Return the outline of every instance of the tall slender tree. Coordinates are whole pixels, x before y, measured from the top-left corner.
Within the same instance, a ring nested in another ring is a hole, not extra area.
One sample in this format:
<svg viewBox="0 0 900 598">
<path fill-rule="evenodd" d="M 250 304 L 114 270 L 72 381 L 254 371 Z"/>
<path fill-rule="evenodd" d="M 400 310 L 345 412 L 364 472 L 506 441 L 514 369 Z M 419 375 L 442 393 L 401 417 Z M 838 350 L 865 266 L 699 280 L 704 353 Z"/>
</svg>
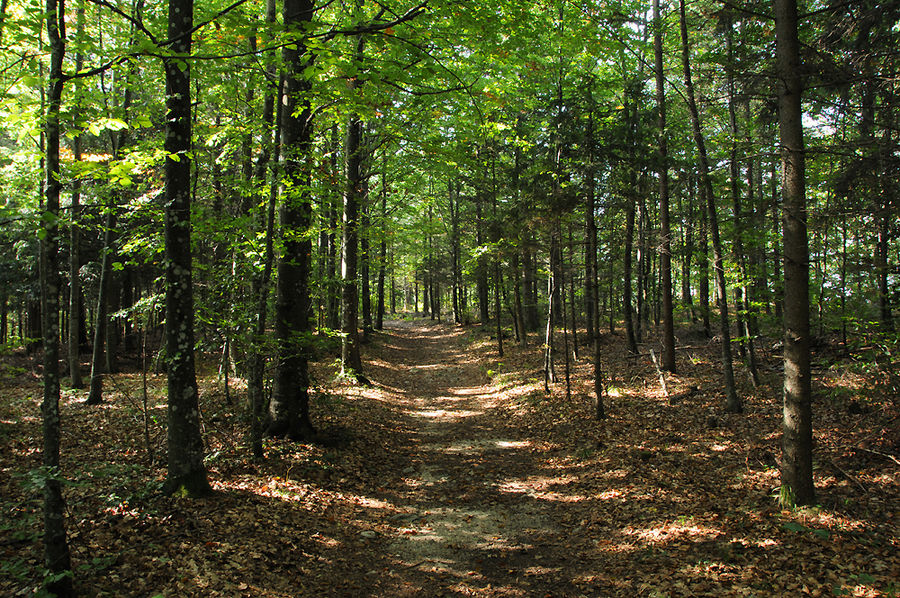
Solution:
<svg viewBox="0 0 900 598">
<path fill-rule="evenodd" d="M 700 179 L 705 195 L 707 216 L 714 254 L 714 273 L 716 280 L 716 292 L 719 315 L 722 350 L 723 374 L 725 379 L 726 411 L 739 414 L 743 408 L 737 392 L 734 378 L 726 283 L 724 267 L 724 259 L 708 158 L 691 75 L 689 44 L 685 4 L 684 0 L 680 0 L 680 25 L 682 45 L 682 59 L 685 85 L 693 135 L 698 154 L 700 171 Z"/>
<path fill-rule="evenodd" d="M 310 438 L 315 432 L 309 413 L 309 374 L 308 370 L 311 305 L 309 286 L 311 258 L 311 242 L 308 233 L 312 218 L 309 163 L 313 117 L 309 94 L 312 85 L 306 73 L 314 57 L 305 44 L 306 27 L 312 20 L 315 8 L 312 0 L 285 0 L 283 8 L 283 24 L 294 41 L 284 47 L 283 56 L 286 71 L 282 88 L 280 130 L 284 180 L 281 216 L 282 255 L 278 259 L 274 334 L 277 347 L 277 359 L 274 388 L 269 408 L 267 431 L 268 435 L 298 439 Z"/>
<path fill-rule="evenodd" d="M 658 148 L 660 241 L 660 259 L 663 331 L 662 336 L 663 353 L 662 360 L 662 368 L 670 373 L 676 371 L 671 258 L 671 236 L 669 200 L 668 155 L 668 135 L 666 119 L 665 74 L 663 70 L 663 22 L 661 17 L 659 0 L 653 0 L 655 69 L 656 73 L 656 96 L 658 115 L 659 137 Z"/>
<path fill-rule="evenodd" d="M 80 259 L 81 179 L 76 176 L 72 182 L 70 211 L 69 252 L 69 314 L 68 351 L 70 384 L 74 388 L 82 388 L 84 384 L 80 364 L 80 338 L 82 303 L 82 293 L 80 275 Z M 78 164 L 82 157 L 82 134 L 77 130 L 71 142 L 73 163 Z M 83 2 L 76 10 L 76 36 L 79 40 L 83 39 L 85 23 L 85 10 Z M 84 51 L 78 50 L 75 60 L 75 70 L 77 74 L 83 67 Z M 76 84 L 76 91 L 81 86 Z"/>
<path fill-rule="evenodd" d="M 44 210 L 42 214 L 41 262 L 40 269 L 42 302 L 41 321 L 43 344 L 43 390 L 42 415 L 43 443 L 42 460 L 45 478 L 43 487 L 44 507 L 44 563 L 51 576 L 47 589 L 55 595 L 65 598 L 74 594 L 70 573 L 71 561 L 64 521 L 65 510 L 59 473 L 60 458 L 59 299 L 59 231 L 61 180 L 60 157 L 60 113 L 65 79 L 62 67 L 65 53 L 65 8 L 63 0 L 46 0 L 46 23 L 50 54 L 50 65 L 48 73 L 46 114 L 44 126 L 45 142 L 45 155 Z"/>
<path fill-rule="evenodd" d="M 343 249 L 342 272 L 343 283 L 342 304 L 342 345 L 341 364 L 343 373 L 357 378 L 362 375 L 362 366 L 359 343 L 359 284 L 358 275 L 359 221 L 360 205 L 364 198 L 363 162 L 362 123 L 359 113 L 353 112 L 348 119 L 345 147 L 345 164 L 346 180 L 344 192 L 343 227 Z M 364 46 L 364 39 L 361 34 L 356 41 L 355 59 L 361 62 Z M 357 76 L 348 81 L 351 92 L 357 90 L 362 83 Z"/>
<path fill-rule="evenodd" d="M 168 0 L 168 36 L 171 54 L 163 60 L 166 81 L 165 184 L 166 292 L 166 346 L 168 370 L 168 462 L 165 490 L 170 493 L 180 492 L 190 496 L 203 496 L 211 492 L 203 459 L 204 453 L 200 427 L 199 400 L 194 358 L 194 312 L 191 246 L 191 182 L 192 148 L 191 69 L 190 61 L 193 25 L 193 0 Z"/>
<path fill-rule="evenodd" d="M 782 467 L 782 501 L 806 506 L 815 502 L 812 460 L 811 376 L 809 345 L 809 259 L 805 186 L 805 155 L 802 120 L 802 88 L 797 6 L 796 0 L 775 0 L 776 50 L 782 178 L 784 269 L 784 365 Z"/>
</svg>

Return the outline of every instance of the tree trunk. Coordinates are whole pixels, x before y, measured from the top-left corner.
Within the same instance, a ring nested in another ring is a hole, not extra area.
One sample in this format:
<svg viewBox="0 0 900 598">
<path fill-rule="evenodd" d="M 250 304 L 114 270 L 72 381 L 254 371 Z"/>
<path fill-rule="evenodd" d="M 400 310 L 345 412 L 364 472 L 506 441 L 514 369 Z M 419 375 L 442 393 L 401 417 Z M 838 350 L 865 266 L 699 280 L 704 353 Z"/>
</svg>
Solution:
<svg viewBox="0 0 900 598">
<path fill-rule="evenodd" d="M 759 377 L 750 322 L 751 318 L 751 300 L 748 282 L 750 278 L 747 265 L 747 258 L 744 248 L 743 219 L 740 192 L 740 171 L 738 161 L 738 133 L 734 75 L 733 35 L 731 17 L 726 15 L 727 23 L 726 39 L 727 51 L 727 84 L 729 119 L 731 134 L 730 156 L 729 157 L 734 226 L 734 235 L 733 248 L 741 278 L 740 284 L 735 290 L 736 318 L 739 333 L 743 338 L 740 345 L 743 349 L 742 353 L 746 359 L 751 381 L 754 387 L 759 386 Z"/>
<path fill-rule="evenodd" d="M 278 162 L 280 155 L 280 136 L 278 127 L 281 120 L 282 104 L 275 107 L 276 96 L 280 97 L 283 80 L 279 80 L 277 84 L 268 86 L 263 102 L 262 123 L 266 129 L 262 151 L 257 162 L 254 175 L 257 180 L 264 181 L 268 170 L 272 170 L 268 201 L 265 211 L 261 209 L 258 218 L 265 230 L 265 257 L 262 271 L 255 274 L 250 290 L 256 302 L 253 343 L 248 378 L 248 395 L 251 424 L 250 429 L 250 444 L 252 457 L 258 461 L 265 457 L 262 443 L 264 399 L 265 357 L 263 346 L 266 329 L 269 292 L 274 260 L 274 234 L 275 212 L 278 194 Z M 276 0 L 267 0 L 265 21 L 270 25 L 276 21 Z M 272 80 L 276 78 L 275 68 L 270 66 L 267 74 Z"/>
<path fill-rule="evenodd" d="M 575 271 L 576 271 L 574 243 L 572 226 L 570 224 L 568 228 L 568 245 L 567 249 L 568 257 L 568 263 L 565 269 L 568 275 L 569 283 L 569 294 L 571 317 L 572 343 L 572 354 L 574 362 L 579 359 L 579 354 L 577 328 L 577 315 L 575 286 Z"/>
<path fill-rule="evenodd" d="M 565 270 L 561 268 L 563 278 L 560 281 L 560 303 L 562 312 L 561 317 L 563 328 L 563 343 L 564 365 L 566 393 L 566 398 L 571 399 L 571 366 L 569 348 L 569 340 L 568 325 L 566 313 L 566 307 L 567 299 L 566 295 Z M 561 256 L 561 263 L 563 260 L 563 256 Z"/>
<path fill-rule="evenodd" d="M 114 238 L 114 229 L 116 225 L 116 209 L 115 203 L 112 199 L 108 208 L 105 226 L 103 254 L 101 260 L 101 270 L 96 311 L 94 318 L 94 333 L 92 354 L 89 396 L 86 402 L 89 406 L 103 403 L 103 375 L 106 371 L 107 362 L 104 358 L 104 349 L 107 338 L 109 294 L 111 270 L 111 254 L 113 250 Z"/>
<path fill-rule="evenodd" d="M 387 192 L 388 194 L 386 173 L 387 165 L 387 153 L 385 152 L 382 169 L 380 219 L 379 234 L 379 254 L 376 296 L 376 307 L 375 322 L 374 326 L 376 330 L 382 330 L 385 312 L 385 284 L 387 261 Z"/>
<path fill-rule="evenodd" d="M 597 251 L 597 229 L 595 211 L 595 184 L 594 157 L 593 153 L 594 139 L 593 98 L 589 97 L 588 129 L 586 142 L 588 147 L 587 166 L 585 174 L 586 191 L 585 196 L 585 230 L 584 297 L 586 328 L 586 342 L 588 346 L 593 346 L 595 336 L 599 336 L 599 307 L 597 290 L 598 280 Z"/>
<path fill-rule="evenodd" d="M 463 317 L 461 311 L 461 306 L 460 295 L 462 278 L 461 274 L 459 216 L 459 183 L 455 186 L 452 177 L 448 182 L 448 199 L 451 222 L 451 237 L 450 241 L 451 245 L 452 274 L 452 306 L 454 317 L 454 323 L 459 324 L 463 323 Z"/>
<path fill-rule="evenodd" d="M 648 225 L 649 221 L 646 211 L 646 203 L 642 193 L 645 189 L 645 177 L 641 175 L 636 204 L 637 211 L 636 218 L 638 243 L 637 250 L 637 267 L 638 271 L 637 284 L 635 335 L 637 343 L 642 343 L 647 317 L 647 308 L 645 300 L 648 294 L 647 288 L 649 284 L 648 277 L 649 266 L 648 262 L 649 236 Z"/>
<path fill-rule="evenodd" d="M 81 389 L 84 385 L 80 364 L 80 338 L 82 293 L 80 275 L 80 231 L 81 207 L 80 203 L 81 191 L 81 178 L 77 176 L 72 180 L 69 240 L 69 315 L 68 338 L 68 355 L 70 382 L 72 388 Z M 76 37 L 81 40 L 84 34 L 85 12 L 83 2 L 76 10 Z M 77 132 L 72 140 L 73 163 L 78 164 L 82 158 L 82 136 Z M 75 66 L 76 72 L 83 68 L 83 52 L 76 53 Z"/>
<path fill-rule="evenodd" d="M 309 386 L 308 362 L 310 350 L 308 338 L 310 331 L 310 304 L 309 281 L 311 242 L 305 234 L 312 223 L 311 199 L 308 190 L 310 174 L 308 161 L 311 149 L 312 111 L 309 101 L 310 82 L 304 73 L 314 60 L 302 40 L 283 48 L 283 60 L 286 70 L 281 100 L 282 108 L 280 128 L 285 183 L 281 211 L 283 253 L 278 261 L 277 272 L 275 327 L 274 333 L 278 354 L 274 387 L 268 415 L 267 433 L 272 436 L 287 437 L 298 440 L 311 438 L 315 431 L 310 419 L 308 390 Z M 285 0 L 283 8 L 283 25 L 290 30 L 302 30 L 312 19 L 314 6 L 311 0 Z"/>
<path fill-rule="evenodd" d="M 694 318 L 694 308 L 691 287 L 691 270 L 694 246 L 693 232 L 694 228 L 694 186 L 689 176 L 688 185 L 688 203 L 686 213 L 683 205 L 679 210 L 682 216 L 681 283 L 681 301 L 682 305 L 690 308 L 692 322 Z"/>
<path fill-rule="evenodd" d="M 698 189 L 700 197 L 701 208 L 700 212 L 699 247 L 699 255 L 698 266 L 699 274 L 698 297 L 701 324 L 706 338 L 711 338 L 710 308 L 709 297 L 710 293 L 709 284 L 709 263 L 708 212 L 706 202 L 706 190 L 701 184 Z"/>
<path fill-rule="evenodd" d="M 489 322 L 489 290 L 487 268 L 483 256 L 479 256 L 476 265 L 476 286 L 479 308 L 479 315 L 480 321 L 483 326 Z M 485 243 L 484 226 L 480 193 L 475 197 L 476 207 L 476 243 L 479 248 Z"/>
<path fill-rule="evenodd" d="M 694 139 L 697 146 L 699 162 L 701 182 L 705 191 L 708 219 L 714 254 L 714 268 L 717 284 L 717 302 L 720 315 L 720 329 L 726 400 L 726 411 L 732 413 L 740 413 L 743 409 L 737 393 L 734 379 L 729 318 L 722 246 L 719 233 L 715 202 L 705 143 L 702 132 L 691 75 L 685 4 L 684 0 L 680 0 L 680 23 L 682 43 L 682 53 L 685 85 Z"/>
<path fill-rule="evenodd" d="M 554 330 L 556 318 L 555 307 L 559 303 L 553 298 L 559 296 L 559 289 L 561 282 L 557 277 L 556 270 L 551 267 L 548 282 L 548 307 L 545 340 L 544 379 L 544 391 L 549 394 L 549 383 L 556 383 L 556 375 L 554 363 Z M 558 218 L 555 218 L 552 226 L 550 246 L 550 262 L 558 261 L 560 248 Z"/>
<path fill-rule="evenodd" d="M 538 297 L 537 268 L 536 260 L 532 246 L 532 238 L 529 232 L 526 231 L 523 241 L 523 281 L 524 309 L 527 331 L 536 331 L 539 329 L 540 321 L 537 297 Z"/>
<path fill-rule="evenodd" d="M 633 314 L 633 295 L 632 291 L 635 214 L 637 183 L 636 166 L 632 166 L 629 173 L 629 188 L 626 193 L 626 224 L 624 244 L 623 271 L 623 316 L 626 333 L 626 342 L 628 351 L 633 354 L 638 353 Z M 627 142 L 629 157 L 629 164 L 635 165 L 635 133 L 637 114 L 637 107 L 629 98 L 629 90 L 626 89 L 625 97 L 627 102 L 628 122 Z"/>
<path fill-rule="evenodd" d="M 807 220 L 805 189 L 805 163 L 802 118 L 800 66 L 797 7 L 796 0 L 776 0 L 776 61 L 778 75 L 779 121 L 782 167 L 783 230 L 784 258 L 784 406 L 782 450 L 782 500 L 791 504 L 808 505 L 815 503 L 812 460 L 811 379 L 809 344 L 809 290 Z"/>
<path fill-rule="evenodd" d="M 527 333 L 522 302 L 520 284 L 521 277 L 520 258 L 518 251 L 514 251 L 511 258 L 513 292 L 513 315 L 518 333 L 518 342 L 521 347 L 527 347 Z"/>
<path fill-rule="evenodd" d="M 72 388 L 81 389 L 84 385 L 80 364 L 80 344 L 79 333 L 81 325 L 81 306 L 80 253 L 79 249 L 80 241 L 79 227 L 81 209 L 80 202 L 81 180 L 76 177 L 72 184 L 71 199 L 71 221 L 69 235 L 70 246 L 69 265 L 69 315 L 68 338 L 68 353 L 70 384 Z M 72 144 L 73 162 L 77 163 L 81 161 L 82 136 L 79 134 L 74 137 Z M 79 9 L 79 14 L 83 16 L 83 9 Z"/>
<path fill-rule="evenodd" d="M 0 290 L 0 344 L 6 344 L 8 339 L 9 333 L 8 319 L 9 309 L 8 296 L 6 286 L 4 285 Z"/>
<path fill-rule="evenodd" d="M 337 194 L 329 194 L 327 198 L 327 207 L 328 227 L 327 238 L 328 242 L 326 262 L 326 279 L 325 284 L 327 291 L 327 327 L 333 330 L 341 329 L 340 309 L 342 290 L 342 284 L 338 277 L 338 265 L 340 249 L 337 236 L 339 211 L 338 209 Z M 338 162 L 338 156 L 340 148 L 339 127 L 335 124 L 332 128 L 330 160 L 331 175 L 336 182 L 342 178 Z"/>
<path fill-rule="evenodd" d="M 784 288 L 784 283 L 782 267 L 783 252 L 778 240 L 782 228 L 779 213 L 778 182 L 776 161 L 773 159 L 771 163 L 771 222 L 773 237 L 773 262 L 774 268 L 772 279 L 772 298 L 775 320 L 783 320 Z"/>
<path fill-rule="evenodd" d="M 359 343 L 358 308 L 359 299 L 358 276 L 359 215 L 360 203 L 363 197 L 362 156 L 362 125 L 359 115 L 353 113 L 349 118 L 345 146 L 346 185 L 344 194 L 343 221 L 343 246 L 342 269 L 343 288 L 342 299 L 342 374 L 357 378 L 362 375 L 362 368 Z M 356 52 L 357 59 L 361 57 L 363 50 L 363 37 L 358 38 Z M 355 78 L 349 82 L 351 90 L 356 90 L 362 83 Z"/>
<path fill-rule="evenodd" d="M 165 167 L 166 310 L 166 335 L 168 370 L 168 464 L 165 490 L 169 493 L 183 493 L 189 496 L 199 496 L 211 493 L 203 460 L 204 454 L 200 428 L 199 401 L 194 359 L 194 342 L 190 211 L 191 193 L 191 91 L 190 62 L 169 57 L 163 60 L 166 79 L 166 105 L 167 111 L 165 145 L 166 156 Z M 170 47 L 175 56 L 190 56 L 193 21 L 193 0 L 169 0 L 169 39 L 174 40 Z"/>
<path fill-rule="evenodd" d="M 362 335 L 365 340 L 373 329 L 371 294 L 370 283 L 370 235 L 371 231 L 369 211 L 369 187 L 367 174 L 364 173 L 362 183 L 361 210 L 360 261 L 360 270 L 362 321 Z"/>
<path fill-rule="evenodd" d="M 59 471 L 60 454 L 59 287 L 59 231 L 61 182 L 60 171 L 60 111 L 64 82 L 62 68 L 65 49 L 65 8 L 62 0 L 46 0 L 46 20 L 50 51 L 50 63 L 45 124 L 45 164 L 46 172 L 44 192 L 45 211 L 42 215 L 41 264 L 40 268 L 41 290 L 41 322 L 43 345 L 43 398 L 41 410 L 43 439 L 42 462 L 46 476 L 43 489 L 44 507 L 44 565 L 53 576 L 45 588 L 60 598 L 74 595 L 70 573 L 71 561 L 64 522 L 65 510 Z"/>
<path fill-rule="evenodd" d="M 659 139 L 659 171 L 660 255 L 662 310 L 662 319 L 663 323 L 662 338 L 663 353 L 661 361 L 663 370 L 674 373 L 676 369 L 672 290 L 671 253 L 671 238 L 669 206 L 668 155 L 666 122 L 665 85 L 665 74 L 663 70 L 662 25 L 660 14 L 659 0 L 653 0 L 655 65 L 656 69 L 656 97 L 658 113 Z"/>
<path fill-rule="evenodd" d="M 118 356 L 120 340 L 120 323 L 119 318 L 110 316 L 119 312 L 121 308 L 121 273 L 111 269 L 109 273 L 107 314 L 108 320 L 105 328 L 106 332 L 106 350 L 104 354 L 106 363 L 105 369 L 107 373 L 118 373 Z M 113 241 L 113 247 L 116 243 L 117 239 L 114 234 Z"/>
<path fill-rule="evenodd" d="M 895 221 L 897 217 L 896 212 L 890 209 L 890 203 L 885 201 L 878 216 L 875 256 L 875 268 L 877 279 L 879 314 L 880 323 L 883 330 L 889 333 L 894 332 L 894 325 L 891 307 L 889 279 L 890 268 L 888 259 L 889 255 L 891 221 Z M 890 193 L 885 188 L 884 194 Z"/>
</svg>

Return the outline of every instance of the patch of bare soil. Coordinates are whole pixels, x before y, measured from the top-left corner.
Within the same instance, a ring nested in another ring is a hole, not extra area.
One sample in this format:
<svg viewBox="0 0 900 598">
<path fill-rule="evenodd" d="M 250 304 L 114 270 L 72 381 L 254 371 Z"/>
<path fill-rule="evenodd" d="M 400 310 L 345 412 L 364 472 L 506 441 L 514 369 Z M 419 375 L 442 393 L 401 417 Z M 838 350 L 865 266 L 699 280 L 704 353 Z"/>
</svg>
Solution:
<svg viewBox="0 0 900 598">
<path fill-rule="evenodd" d="M 398 560 L 391 573 L 398 578 L 386 595 L 488 595 L 495 596 L 572 595 L 578 592 L 568 576 L 558 574 L 577 565 L 571 555 L 558 549 L 565 543 L 557 511 L 564 508 L 565 501 L 542 501 L 542 495 L 552 495 L 560 480 L 555 472 L 546 470 L 539 445 L 512 426 L 499 406 L 503 397 L 498 383 L 490 381 L 483 354 L 468 341 L 464 329 L 420 324 L 391 329 L 383 345 L 383 359 L 393 366 L 396 386 L 406 390 L 395 397 L 396 405 L 409 417 L 411 461 L 398 485 L 383 492 L 382 498 L 397 507 L 395 536 L 384 551 Z"/>
</svg>

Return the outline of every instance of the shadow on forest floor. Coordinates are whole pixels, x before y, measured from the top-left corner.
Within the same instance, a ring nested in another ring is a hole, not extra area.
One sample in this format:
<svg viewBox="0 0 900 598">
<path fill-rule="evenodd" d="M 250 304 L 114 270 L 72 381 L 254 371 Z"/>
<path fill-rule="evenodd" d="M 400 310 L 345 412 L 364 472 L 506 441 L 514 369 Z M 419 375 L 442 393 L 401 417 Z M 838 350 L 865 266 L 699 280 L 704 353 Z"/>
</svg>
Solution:
<svg viewBox="0 0 900 598">
<path fill-rule="evenodd" d="M 788 511 L 777 506 L 780 415 L 778 362 L 763 354 L 764 380 L 761 387 L 741 386 L 746 415 L 723 414 L 717 345 L 704 342 L 678 352 L 679 373 L 666 381 L 673 402 L 664 395 L 649 357 L 627 357 L 620 337 L 606 335 L 602 342 L 609 420 L 592 420 L 591 365 L 584 358 L 573 361 L 571 398 L 560 382 L 545 396 L 540 378 L 541 350 L 508 343 L 500 359 L 488 334 L 476 328 L 407 320 L 391 322 L 364 347 L 364 365 L 371 387 L 349 386 L 325 364 L 314 365 L 313 415 L 323 441 L 313 445 L 268 440 L 265 463 L 246 460 L 244 405 L 228 405 L 214 376 L 201 382 L 207 461 L 216 495 L 200 501 L 159 496 L 164 470 L 165 379 L 150 377 L 150 446 L 157 460 L 151 464 L 143 435 L 138 374 L 116 374 L 105 404 L 96 409 L 83 406 L 84 392 L 67 390 L 63 398 L 63 469 L 67 479 L 68 523 L 79 591 L 88 596 L 665 596 L 896 595 L 900 589 L 900 487 L 896 457 L 900 444 L 896 394 L 886 394 L 883 380 L 833 356 L 817 371 L 815 412 L 817 508 Z M 39 576 L 40 495 L 26 474 L 40 462 L 39 380 L 21 356 L 11 356 L 0 380 L 0 595 L 29 595 Z"/>
</svg>

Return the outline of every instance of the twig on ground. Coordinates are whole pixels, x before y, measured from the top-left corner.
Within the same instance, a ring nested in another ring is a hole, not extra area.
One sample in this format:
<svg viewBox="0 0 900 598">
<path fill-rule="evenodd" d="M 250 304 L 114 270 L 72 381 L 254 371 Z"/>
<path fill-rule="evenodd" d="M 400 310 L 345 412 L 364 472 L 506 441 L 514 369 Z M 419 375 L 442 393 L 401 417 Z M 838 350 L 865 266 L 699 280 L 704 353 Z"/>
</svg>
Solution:
<svg viewBox="0 0 900 598">
<path fill-rule="evenodd" d="M 656 369 L 659 379 L 664 394 L 668 399 L 669 395 L 665 378 L 664 372 L 661 370 L 658 359 L 654 353 L 653 349 L 650 349 L 650 356 L 653 363 Z"/>
<path fill-rule="evenodd" d="M 855 477 L 847 472 L 837 465 L 834 461 L 830 459 L 824 460 L 833 468 L 842 475 L 849 480 L 855 483 L 863 492 L 868 493 L 870 490 Z"/>
<path fill-rule="evenodd" d="M 893 461 L 895 464 L 900 465 L 900 459 L 890 454 L 879 451 L 868 449 L 861 447 L 855 447 L 860 450 L 885 457 Z"/>
</svg>

